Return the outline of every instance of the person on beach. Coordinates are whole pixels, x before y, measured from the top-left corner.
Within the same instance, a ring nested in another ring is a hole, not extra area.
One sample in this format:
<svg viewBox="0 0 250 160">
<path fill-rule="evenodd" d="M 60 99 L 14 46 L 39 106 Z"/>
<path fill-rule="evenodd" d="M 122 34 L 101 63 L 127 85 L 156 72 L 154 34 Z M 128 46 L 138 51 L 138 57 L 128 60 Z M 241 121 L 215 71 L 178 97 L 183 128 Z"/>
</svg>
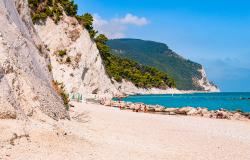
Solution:
<svg viewBox="0 0 250 160">
<path fill-rule="evenodd" d="M 147 108 L 145 104 L 143 108 L 144 113 L 147 112 Z"/>
<path fill-rule="evenodd" d="M 118 99 L 119 104 L 121 102 L 122 98 L 120 96 Z"/>
<path fill-rule="evenodd" d="M 120 96 L 118 99 L 120 111 L 122 108 L 122 104 L 121 106 L 122 102 L 122 98 Z"/>
<path fill-rule="evenodd" d="M 140 108 L 141 110 L 141 105 L 140 103 L 138 108 L 136 105 L 135 110 L 135 112 L 139 112 Z"/>
<path fill-rule="evenodd" d="M 119 102 L 119 109 L 122 110 L 121 102 Z"/>
<path fill-rule="evenodd" d="M 103 97 L 101 100 L 101 104 L 104 105 L 105 103 L 105 101 Z"/>
</svg>

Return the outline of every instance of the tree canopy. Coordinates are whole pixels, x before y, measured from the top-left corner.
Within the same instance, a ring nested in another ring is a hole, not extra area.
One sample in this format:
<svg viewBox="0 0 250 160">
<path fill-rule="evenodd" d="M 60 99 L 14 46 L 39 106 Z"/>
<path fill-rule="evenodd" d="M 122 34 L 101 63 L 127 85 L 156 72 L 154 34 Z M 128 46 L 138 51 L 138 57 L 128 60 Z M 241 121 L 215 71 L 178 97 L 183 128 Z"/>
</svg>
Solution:
<svg viewBox="0 0 250 160">
<path fill-rule="evenodd" d="M 76 16 L 77 19 L 79 23 L 85 27 L 89 32 L 91 38 L 94 38 L 96 36 L 97 32 L 97 31 L 94 30 L 93 23 L 94 20 L 92 15 L 88 13 L 83 14 L 85 15 L 80 16 Z"/>
</svg>

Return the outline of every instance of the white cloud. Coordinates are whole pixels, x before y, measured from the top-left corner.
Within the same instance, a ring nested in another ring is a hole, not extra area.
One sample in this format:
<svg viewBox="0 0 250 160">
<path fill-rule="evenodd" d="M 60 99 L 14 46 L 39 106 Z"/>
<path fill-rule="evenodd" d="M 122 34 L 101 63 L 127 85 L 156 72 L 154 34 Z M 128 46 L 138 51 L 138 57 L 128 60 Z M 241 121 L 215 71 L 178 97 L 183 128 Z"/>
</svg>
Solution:
<svg viewBox="0 0 250 160">
<path fill-rule="evenodd" d="M 149 24 L 149 22 L 145 17 L 141 17 L 141 18 L 136 16 L 129 13 L 123 18 L 119 19 L 114 19 L 123 24 L 133 24 L 139 26 L 141 26 Z"/>
<path fill-rule="evenodd" d="M 149 24 L 149 21 L 144 17 L 139 17 L 129 13 L 124 16 L 125 17 L 119 18 L 115 18 L 108 20 L 106 20 L 101 17 L 97 14 L 94 14 L 94 22 L 93 24 L 95 29 L 99 31 L 99 33 L 101 33 L 107 35 L 108 38 L 112 39 L 119 38 L 123 38 L 126 36 L 125 33 L 127 30 L 129 25 L 143 26 Z"/>
<path fill-rule="evenodd" d="M 98 26 L 96 27 L 101 26 L 109 24 L 107 23 L 109 22 L 101 18 L 98 14 L 94 14 L 94 25 Z"/>
</svg>

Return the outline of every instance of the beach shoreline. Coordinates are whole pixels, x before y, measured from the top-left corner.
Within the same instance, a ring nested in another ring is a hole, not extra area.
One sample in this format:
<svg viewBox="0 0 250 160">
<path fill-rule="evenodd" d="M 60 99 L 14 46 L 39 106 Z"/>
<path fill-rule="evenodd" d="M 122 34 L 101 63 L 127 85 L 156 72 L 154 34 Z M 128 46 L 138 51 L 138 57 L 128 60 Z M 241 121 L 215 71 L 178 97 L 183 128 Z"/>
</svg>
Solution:
<svg viewBox="0 0 250 160">
<path fill-rule="evenodd" d="M 130 96 L 145 95 L 162 95 L 167 94 L 171 95 L 176 94 L 176 95 L 185 94 L 189 94 L 204 93 L 218 93 L 221 91 L 215 92 L 208 91 L 204 91 L 188 90 L 180 90 L 174 89 L 172 90 L 168 90 L 160 92 L 161 91 L 153 92 L 149 92 L 137 93 L 133 93 L 118 95 L 113 96 L 113 98 L 111 99 L 118 98 L 125 98 Z"/>
<path fill-rule="evenodd" d="M 188 106 L 184 107 L 174 107 L 176 108 L 162 106 L 158 105 L 148 105 L 143 103 L 139 103 L 125 102 L 118 99 L 117 101 L 115 100 L 104 100 L 104 99 L 100 101 L 101 105 L 115 108 L 119 108 L 121 110 L 131 110 L 134 112 L 139 112 L 150 113 L 166 115 L 174 115 L 191 116 L 195 116 L 208 118 L 217 119 L 237 120 L 244 121 L 250 121 L 250 114 L 249 112 L 237 111 L 230 111 L 225 109 L 213 110 L 208 110 L 208 108 L 202 107 L 192 107 Z"/>
</svg>

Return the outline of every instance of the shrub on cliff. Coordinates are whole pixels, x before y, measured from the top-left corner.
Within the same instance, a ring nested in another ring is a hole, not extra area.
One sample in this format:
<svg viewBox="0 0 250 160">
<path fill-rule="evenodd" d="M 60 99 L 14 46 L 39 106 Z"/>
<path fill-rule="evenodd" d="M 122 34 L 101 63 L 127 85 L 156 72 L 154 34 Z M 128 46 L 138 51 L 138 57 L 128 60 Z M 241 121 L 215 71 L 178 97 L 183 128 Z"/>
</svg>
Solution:
<svg viewBox="0 0 250 160">
<path fill-rule="evenodd" d="M 57 94 L 61 96 L 62 99 L 66 109 L 68 110 L 69 108 L 69 103 L 70 99 L 69 101 L 69 96 L 66 92 L 65 89 L 65 85 L 63 83 L 59 83 L 59 82 L 53 80 L 52 83 L 52 85 L 54 89 L 57 93 Z"/>
<path fill-rule="evenodd" d="M 108 38 L 103 34 L 98 35 L 95 39 L 94 39 L 100 52 L 100 53 L 105 54 L 109 54 L 110 49 L 106 44 L 106 43 L 108 40 Z"/>
<path fill-rule="evenodd" d="M 34 23 L 35 23 L 40 20 L 46 20 L 47 17 L 51 17 L 57 24 L 59 22 L 63 13 L 63 11 L 69 16 L 77 16 L 77 10 L 78 8 L 74 1 L 68 0 L 48 0 L 44 1 L 34 0 L 28 0 L 29 6 L 31 10 L 31 15 L 33 22 Z"/>
<path fill-rule="evenodd" d="M 72 1 L 66 0 L 61 0 L 61 3 L 59 3 L 63 6 L 65 13 L 69 16 L 76 16 L 77 14 L 78 7 L 77 4 L 75 4 L 73 0 Z"/>
<path fill-rule="evenodd" d="M 60 50 L 59 49 L 58 54 L 60 57 L 64 57 L 67 53 L 67 51 L 65 50 Z"/>
<path fill-rule="evenodd" d="M 85 27 L 88 31 L 90 35 L 91 38 L 95 38 L 95 37 L 97 33 L 98 32 L 94 30 L 93 23 L 94 20 L 92 15 L 88 13 L 83 14 L 85 15 L 80 16 L 76 16 L 77 19 L 79 23 Z"/>
<path fill-rule="evenodd" d="M 33 23 L 35 23 L 41 20 L 42 21 L 46 20 L 48 16 L 49 17 L 52 18 L 56 24 L 60 21 L 64 11 L 66 15 L 76 18 L 80 24 L 84 26 L 88 31 L 92 39 L 96 37 L 97 31 L 94 30 L 93 25 L 93 17 L 91 14 L 87 13 L 81 16 L 77 15 L 78 6 L 74 2 L 73 0 L 45 0 L 47 1 L 41 0 L 28 0 L 29 6 L 31 10 L 31 15 Z"/>
</svg>

